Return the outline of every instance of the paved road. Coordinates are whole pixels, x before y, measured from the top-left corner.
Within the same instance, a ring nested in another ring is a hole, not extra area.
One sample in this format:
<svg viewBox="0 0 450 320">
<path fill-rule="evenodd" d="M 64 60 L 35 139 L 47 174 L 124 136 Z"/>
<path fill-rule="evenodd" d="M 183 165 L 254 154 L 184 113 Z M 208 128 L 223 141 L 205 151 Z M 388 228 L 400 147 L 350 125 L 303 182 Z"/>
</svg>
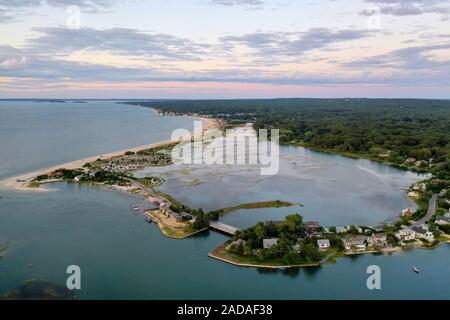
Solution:
<svg viewBox="0 0 450 320">
<path fill-rule="evenodd" d="M 415 226 L 419 226 L 425 223 L 430 220 L 432 216 L 436 213 L 436 209 L 437 195 L 433 195 L 429 202 L 428 210 L 426 215 L 421 219 L 417 221 L 414 225 Z"/>
<path fill-rule="evenodd" d="M 209 224 L 211 228 L 215 229 L 234 236 L 238 230 L 238 229 L 232 226 L 224 224 L 219 222 L 211 221 Z"/>
</svg>

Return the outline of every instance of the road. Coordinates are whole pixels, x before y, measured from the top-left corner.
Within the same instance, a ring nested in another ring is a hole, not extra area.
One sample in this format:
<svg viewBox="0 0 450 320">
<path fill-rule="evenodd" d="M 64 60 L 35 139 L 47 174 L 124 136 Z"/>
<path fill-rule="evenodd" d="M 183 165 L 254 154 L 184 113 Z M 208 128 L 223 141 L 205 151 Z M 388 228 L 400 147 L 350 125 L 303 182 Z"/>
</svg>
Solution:
<svg viewBox="0 0 450 320">
<path fill-rule="evenodd" d="M 426 215 L 421 219 L 416 222 L 413 226 L 419 226 L 425 223 L 430 220 L 435 213 L 436 213 L 436 209 L 437 195 L 433 195 L 429 202 L 428 210 Z"/>
<path fill-rule="evenodd" d="M 171 204 L 168 200 L 163 197 L 159 195 L 155 192 L 149 188 L 148 188 L 142 184 L 132 179 L 128 179 L 129 182 L 135 187 L 142 190 L 145 193 L 149 195 L 148 200 L 154 203 L 157 202 L 161 203 L 164 202 L 168 203 L 170 206 Z"/>
</svg>

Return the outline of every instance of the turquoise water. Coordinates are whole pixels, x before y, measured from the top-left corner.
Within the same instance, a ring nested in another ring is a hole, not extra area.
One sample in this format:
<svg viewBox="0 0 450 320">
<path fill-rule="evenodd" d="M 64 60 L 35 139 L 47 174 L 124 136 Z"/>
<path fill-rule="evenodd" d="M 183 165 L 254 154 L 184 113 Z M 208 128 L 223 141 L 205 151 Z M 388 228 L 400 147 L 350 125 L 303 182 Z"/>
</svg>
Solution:
<svg viewBox="0 0 450 320">
<path fill-rule="evenodd" d="M 53 192 L 35 193 L 0 190 L 0 244 L 11 243 L 0 261 L 0 292 L 5 292 L 19 286 L 22 281 L 33 278 L 45 279 L 60 285 L 65 285 L 67 265 L 80 265 L 82 272 L 82 290 L 78 293 L 81 299 L 349 299 L 450 299 L 450 278 L 449 245 L 442 245 L 436 250 L 413 250 L 393 255 L 374 256 L 370 255 L 339 259 L 337 264 L 311 269 L 291 270 L 286 272 L 239 268 L 208 258 L 207 253 L 226 240 L 226 236 L 213 232 L 208 232 L 183 241 L 163 238 L 156 226 L 131 213 L 130 204 L 143 200 L 125 194 L 70 184 L 60 183 L 47 186 Z M 80 118 L 90 119 L 102 128 L 94 135 L 107 142 L 103 153 L 167 138 L 161 128 L 167 128 L 166 121 L 181 121 L 181 127 L 193 126 L 190 119 L 160 118 L 151 110 L 111 104 L 107 102 L 96 102 L 91 105 L 96 111 L 94 117 L 89 108 L 90 104 L 73 106 L 78 112 L 65 105 L 69 113 L 78 113 L 77 117 L 62 116 L 66 122 L 60 129 L 59 138 L 53 138 L 61 145 L 67 145 L 66 138 L 75 135 Z M 41 130 L 51 131 L 49 123 L 44 125 L 46 112 L 64 112 L 55 105 L 37 104 L 44 114 L 35 109 L 31 113 L 42 120 L 34 122 L 39 124 L 33 129 L 32 121 L 22 125 L 21 120 L 31 106 L 24 107 L 19 103 L 18 115 L 14 115 L 14 107 L 0 107 L 2 162 L 21 152 L 10 148 L 12 139 L 25 146 L 40 145 L 35 148 L 39 151 L 38 166 L 32 159 L 7 164 L 9 169 L 3 176 L 12 176 L 11 172 L 23 172 L 91 155 L 98 140 L 71 139 L 70 149 L 54 148 L 50 142 L 35 138 Z M 362 162 L 363 168 L 373 170 L 371 176 L 387 183 L 372 182 L 368 171 L 355 172 L 354 181 L 350 177 L 337 179 L 343 193 L 359 180 L 381 194 L 380 198 L 375 197 L 365 203 L 364 197 L 358 201 L 368 206 L 395 207 L 403 204 L 406 199 L 386 201 L 383 189 L 393 190 L 417 176 L 408 176 L 381 165 Z M 380 265 L 382 272 L 382 291 L 371 291 L 366 288 L 366 268 L 373 264 Z M 326 163 L 337 163 L 338 170 L 344 172 L 343 176 L 351 175 L 355 166 L 354 160 L 331 155 L 324 155 Z M 258 212 L 233 212 L 229 220 L 244 225 L 261 217 Z M 214 198 L 219 198 L 217 204 L 227 204 L 233 202 L 224 190 L 222 199 L 212 188 L 204 192 L 205 204 L 215 204 Z M 303 192 L 299 192 L 299 201 L 305 202 L 305 212 L 319 212 L 314 208 L 326 207 Z M 121 123 L 121 133 L 147 131 L 147 138 L 134 138 L 124 134 L 110 138 L 105 126 L 113 131 Z M 255 190 L 239 189 L 238 201 L 252 198 L 264 190 L 263 181 Z M 263 196 L 281 196 L 293 187 L 288 180 L 284 189 L 271 189 L 264 191 Z M 357 215 L 340 211 L 336 205 L 333 214 L 352 219 Z M 262 218 L 280 217 L 284 212 L 262 212 Z M 178 173 L 173 173 L 174 182 L 165 188 L 179 188 Z M 191 201 L 200 205 L 201 198 L 191 183 L 194 194 Z M 11 117 L 17 119 L 15 123 L 3 121 L 3 110 Z M 348 195 L 342 195 L 344 204 L 357 191 L 355 186 Z M 423 272 L 418 275 L 411 271 L 412 266 L 418 266 Z M 136 116 L 136 121 L 122 121 L 125 117 L 120 108 L 131 119 Z M 383 218 L 390 209 L 386 209 L 382 214 L 375 216 L 373 220 Z M 369 221 L 370 211 L 362 211 L 361 215 Z M 298 176 L 301 180 L 308 171 L 298 170 Z M 112 117 L 107 113 L 111 107 L 118 116 Z M 65 155 L 66 150 L 72 150 L 74 156 L 70 158 Z M 208 186 L 204 180 L 197 188 Z M 320 174 L 326 177 L 328 168 Z M 315 185 L 314 190 L 319 193 L 320 188 Z M 314 153 L 314 159 L 323 157 Z M 116 142 L 121 144 L 119 148 L 114 147 Z M 328 215 L 321 213 L 324 220 Z M 28 134 L 21 132 L 22 127 Z"/>
</svg>

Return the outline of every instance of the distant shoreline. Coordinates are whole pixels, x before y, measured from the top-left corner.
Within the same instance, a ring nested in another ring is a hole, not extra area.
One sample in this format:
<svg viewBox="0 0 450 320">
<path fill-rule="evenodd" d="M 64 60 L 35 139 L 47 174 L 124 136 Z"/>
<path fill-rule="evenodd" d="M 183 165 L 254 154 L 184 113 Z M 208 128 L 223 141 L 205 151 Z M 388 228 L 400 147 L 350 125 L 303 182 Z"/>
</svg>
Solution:
<svg viewBox="0 0 450 320">
<path fill-rule="evenodd" d="M 71 170 L 80 168 L 87 163 L 95 161 L 100 158 L 105 159 L 121 156 L 126 152 L 130 151 L 133 152 L 137 152 L 143 150 L 155 148 L 178 141 L 169 139 L 168 140 L 156 142 L 151 144 L 135 147 L 109 153 L 92 156 L 62 164 L 57 165 L 47 168 L 41 169 L 16 176 L 0 181 L 0 189 L 11 189 L 19 191 L 35 191 L 46 192 L 46 190 L 39 188 L 31 188 L 26 186 L 30 181 L 40 175 L 43 175 L 56 170 L 63 168 Z M 189 135 L 192 137 L 196 137 L 201 134 L 206 130 L 219 127 L 216 119 L 201 117 L 195 117 L 202 120 L 203 125 L 202 132 L 194 132 Z"/>
</svg>

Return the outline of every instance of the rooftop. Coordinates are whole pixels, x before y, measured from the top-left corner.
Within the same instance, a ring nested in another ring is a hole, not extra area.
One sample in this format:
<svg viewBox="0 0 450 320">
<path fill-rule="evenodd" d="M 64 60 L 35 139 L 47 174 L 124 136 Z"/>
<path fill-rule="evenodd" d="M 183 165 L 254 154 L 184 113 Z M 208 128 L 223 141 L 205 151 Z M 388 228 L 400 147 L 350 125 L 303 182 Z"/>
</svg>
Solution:
<svg viewBox="0 0 450 320">
<path fill-rule="evenodd" d="M 279 239 L 278 238 L 275 238 L 271 239 L 263 239 L 263 248 L 266 249 L 270 248 L 278 244 Z"/>
<path fill-rule="evenodd" d="M 319 246 L 321 245 L 325 245 L 330 246 L 330 241 L 327 239 L 319 239 L 321 240 L 317 240 L 317 242 Z"/>
</svg>

